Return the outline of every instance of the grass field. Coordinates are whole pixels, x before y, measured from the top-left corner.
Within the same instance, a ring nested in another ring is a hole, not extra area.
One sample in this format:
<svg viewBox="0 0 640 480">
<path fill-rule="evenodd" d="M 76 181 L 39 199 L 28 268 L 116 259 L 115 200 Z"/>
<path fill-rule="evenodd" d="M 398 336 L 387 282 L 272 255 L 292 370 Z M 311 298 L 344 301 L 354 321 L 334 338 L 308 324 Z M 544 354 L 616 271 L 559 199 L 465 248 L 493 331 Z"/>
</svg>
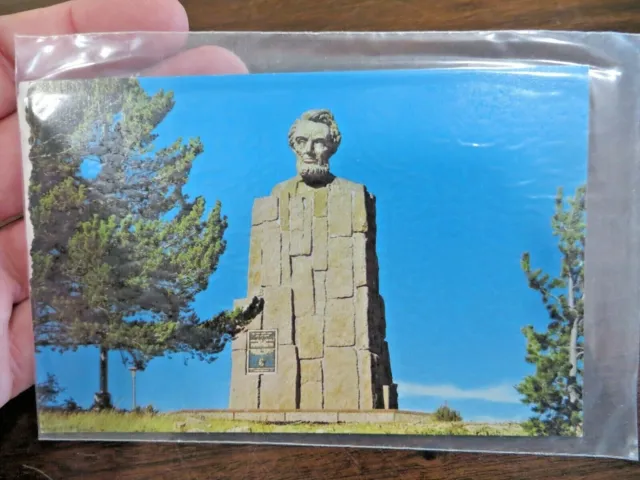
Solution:
<svg viewBox="0 0 640 480">
<path fill-rule="evenodd" d="M 70 413 L 49 411 L 41 411 L 39 418 L 42 433 L 83 432 L 153 432 L 157 433 L 198 432 L 285 433 L 344 433 L 377 434 L 449 435 L 525 436 L 526 434 L 519 423 L 500 423 L 496 424 L 464 422 L 444 422 L 432 421 L 424 423 L 333 423 L 329 424 L 313 423 L 271 423 L 234 420 L 224 420 L 203 414 L 185 413 L 151 414 L 147 413 L 91 412 Z"/>
</svg>

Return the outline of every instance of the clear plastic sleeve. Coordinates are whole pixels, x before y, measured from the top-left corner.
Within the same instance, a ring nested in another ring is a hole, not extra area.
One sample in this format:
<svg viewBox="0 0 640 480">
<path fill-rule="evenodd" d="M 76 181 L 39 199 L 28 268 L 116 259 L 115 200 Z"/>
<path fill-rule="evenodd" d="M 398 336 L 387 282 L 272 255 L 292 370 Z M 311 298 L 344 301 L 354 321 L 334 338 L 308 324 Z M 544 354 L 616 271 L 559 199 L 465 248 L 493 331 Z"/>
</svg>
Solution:
<svg viewBox="0 0 640 480">
<path fill-rule="evenodd" d="M 639 245 L 638 161 L 640 96 L 640 37 L 626 34 L 537 31 L 481 31 L 473 32 L 331 32 L 323 33 L 241 32 L 80 34 L 48 37 L 21 36 L 16 39 L 16 84 L 45 80 L 85 79 L 112 76 L 162 75 L 165 62 L 190 62 L 195 76 L 202 46 L 222 46 L 239 56 L 252 73 L 438 68 L 457 69 L 529 68 L 536 66 L 588 66 L 590 89 L 589 154 L 587 198 L 589 214 L 585 290 L 584 433 L 581 438 L 547 437 L 471 437 L 404 435 L 206 433 L 70 433 L 42 434 L 42 438 L 56 440 L 91 440 L 261 443 L 458 451 L 524 453 L 531 454 L 612 457 L 637 460 L 637 378 L 640 340 L 638 259 Z M 26 191 L 29 183 L 28 151 L 24 151 Z M 28 134 L 23 127 L 24 146 Z"/>
</svg>

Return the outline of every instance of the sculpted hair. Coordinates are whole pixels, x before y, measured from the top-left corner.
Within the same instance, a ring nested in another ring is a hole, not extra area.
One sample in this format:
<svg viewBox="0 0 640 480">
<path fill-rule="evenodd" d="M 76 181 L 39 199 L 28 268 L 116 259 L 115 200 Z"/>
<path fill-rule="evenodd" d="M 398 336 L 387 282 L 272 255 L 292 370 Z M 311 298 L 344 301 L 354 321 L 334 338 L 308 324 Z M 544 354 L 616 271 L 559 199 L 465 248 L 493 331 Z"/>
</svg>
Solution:
<svg viewBox="0 0 640 480">
<path fill-rule="evenodd" d="M 330 155 L 333 155 L 337 150 L 341 142 L 341 135 L 336 121 L 331 111 L 324 109 L 320 109 L 316 110 L 310 110 L 303 113 L 300 118 L 295 121 L 290 128 L 288 136 L 289 144 L 293 149 L 293 143 L 296 129 L 300 121 L 308 121 L 325 124 L 329 127 L 331 144 L 330 149 Z"/>
</svg>

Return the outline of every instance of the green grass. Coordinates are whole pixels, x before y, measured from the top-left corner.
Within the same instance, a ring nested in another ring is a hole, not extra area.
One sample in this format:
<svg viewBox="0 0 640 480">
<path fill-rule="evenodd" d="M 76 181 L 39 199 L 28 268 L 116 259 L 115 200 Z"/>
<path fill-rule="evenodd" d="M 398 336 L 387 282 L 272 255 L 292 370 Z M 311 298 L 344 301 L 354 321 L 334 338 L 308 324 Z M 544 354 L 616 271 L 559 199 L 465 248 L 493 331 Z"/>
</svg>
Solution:
<svg viewBox="0 0 640 480">
<path fill-rule="evenodd" d="M 377 434 L 452 435 L 524 436 L 526 434 L 519 423 L 502 423 L 496 424 L 461 422 L 444 422 L 432 421 L 424 423 L 343 423 L 331 424 L 309 423 L 294 423 L 284 424 L 235 420 L 225 420 L 201 414 L 187 413 L 152 414 L 142 413 L 98 412 L 85 412 L 71 413 L 42 411 L 39 418 L 42 433 L 91 432 L 147 432 L 164 433 L 187 432 L 226 432 L 235 430 L 245 433 L 340 433 Z"/>
</svg>

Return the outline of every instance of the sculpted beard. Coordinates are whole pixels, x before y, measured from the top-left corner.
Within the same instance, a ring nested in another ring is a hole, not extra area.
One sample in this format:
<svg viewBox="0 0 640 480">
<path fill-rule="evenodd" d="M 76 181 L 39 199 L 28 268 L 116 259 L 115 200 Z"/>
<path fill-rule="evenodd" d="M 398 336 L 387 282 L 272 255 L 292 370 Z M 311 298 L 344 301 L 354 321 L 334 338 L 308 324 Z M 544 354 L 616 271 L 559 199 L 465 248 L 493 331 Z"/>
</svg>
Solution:
<svg viewBox="0 0 640 480">
<path fill-rule="evenodd" d="M 301 164 L 298 169 L 300 175 L 305 182 L 314 183 L 321 183 L 330 179 L 330 174 L 328 165 L 307 164 L 300 162 Z"/>
</svg>

